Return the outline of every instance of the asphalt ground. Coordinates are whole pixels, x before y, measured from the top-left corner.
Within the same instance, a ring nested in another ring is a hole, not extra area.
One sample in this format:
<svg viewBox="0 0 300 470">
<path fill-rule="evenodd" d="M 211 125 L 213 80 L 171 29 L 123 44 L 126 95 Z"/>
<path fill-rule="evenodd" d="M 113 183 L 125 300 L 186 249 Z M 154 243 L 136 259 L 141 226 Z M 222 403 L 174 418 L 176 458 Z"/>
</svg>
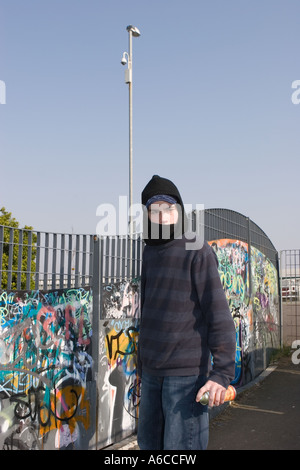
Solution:
<svg viewBox="0 0 300 470">
<path fill-rule="evenodd" d="M 300 365 L 293 364 L 291 357 L 283 357 L 278 360 L 277 367 L 263 380 L 258 382 L 251 387 L 237 395 L 236 400 L 227 407 L 225 411 L 212 420 L 210 426 L 210 437 L 208 450 L 300 450 Z"/>
<path fill-rule="evenodd" d="M 237 398 L 228 405 L 212 410 L 210 422 L 210 436 L 208 450 L 300 450 L 300 364 L 294 364 L 291 356 L 280 358 L 253 382 L 238 390 Z M 103 450 L 139 450 L 135 434 L 126 439 Z"/>
</svg>

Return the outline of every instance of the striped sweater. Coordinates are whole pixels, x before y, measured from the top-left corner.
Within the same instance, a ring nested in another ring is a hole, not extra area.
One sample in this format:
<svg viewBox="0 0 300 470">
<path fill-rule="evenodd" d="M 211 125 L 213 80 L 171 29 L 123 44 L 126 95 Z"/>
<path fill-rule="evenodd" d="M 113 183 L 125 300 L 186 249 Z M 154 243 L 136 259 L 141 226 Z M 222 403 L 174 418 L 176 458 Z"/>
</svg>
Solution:
<svg viewBox="0 0 300 470">
<path fill-rule="evenodd" d="M 236 344 L 234 324 L 220 279 L 217 267 L 217 258 L 212 248 L 205 242 L 200 250 L 186 250 L 187 240 L 184 236 L 180 239 L 176 239 L 159 246 L 145 246 L 143 257 L 141 284 L 141 322 L 138 348 L 140 375 L 143 369 L 151 375 L 166 376 L 209 375 L 209 378 L 226 387 L 234 377 Z M 211 355 L 212 354 L 214 364 L 211 371 Z"/>
</svg>

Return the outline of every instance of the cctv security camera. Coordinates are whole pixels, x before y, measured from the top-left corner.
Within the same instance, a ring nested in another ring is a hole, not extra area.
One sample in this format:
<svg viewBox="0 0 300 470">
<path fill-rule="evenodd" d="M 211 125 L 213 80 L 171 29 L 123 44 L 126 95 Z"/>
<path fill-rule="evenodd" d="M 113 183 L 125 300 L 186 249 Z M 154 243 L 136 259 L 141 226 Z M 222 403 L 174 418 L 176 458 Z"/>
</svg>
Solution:
<svg viewBox="0 0 300 470">
<path fill-rule="evenodd" d="M 124 52 L 122 57 L 121 62 L 122 65 L 126 65 L 127 64 L 127 60 L 126 55 L 128 58 L 128 56 L 127 52 Z"/>
</svg>

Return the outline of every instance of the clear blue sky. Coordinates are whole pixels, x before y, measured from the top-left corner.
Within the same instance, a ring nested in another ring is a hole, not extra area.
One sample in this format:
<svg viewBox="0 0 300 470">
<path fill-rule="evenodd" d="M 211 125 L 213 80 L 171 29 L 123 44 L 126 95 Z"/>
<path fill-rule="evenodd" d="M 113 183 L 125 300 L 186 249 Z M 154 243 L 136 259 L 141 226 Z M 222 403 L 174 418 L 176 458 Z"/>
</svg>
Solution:
<svg viewBox="0 0 300 470">
<path fill-rule="evenodd" d="M 128 87 L 124 82 L 124 68 L 120 63 L 123 51 L 128 50 L 127 24 L 133 24 L 141 30 L 141 37 L 133 39 L 134 202 L 140 202 L 140 192 L 154 173 L 170 178 L 178 185 L 185 203 L 232 209 L 247 215 L 265 231 L 278 249 L 300 248 L 299 186 L 300 174 L 300 106 L 292 103 L 292 82 L 300 79 L 299 42 L 300 0 L 205 0 L 25 0 L 0 0 L 0 79 L 6 83 L 6 104 L 0 106 L 1 183 L 0 188 L 0 206 L 5 206 L 22 224 L 30 224 L 37 230 L 59 232 L 94 233 L 97 225 L 96 208 L 103 203 L 118 204 L 119 195 L 128 195 Z"/>
</svg>

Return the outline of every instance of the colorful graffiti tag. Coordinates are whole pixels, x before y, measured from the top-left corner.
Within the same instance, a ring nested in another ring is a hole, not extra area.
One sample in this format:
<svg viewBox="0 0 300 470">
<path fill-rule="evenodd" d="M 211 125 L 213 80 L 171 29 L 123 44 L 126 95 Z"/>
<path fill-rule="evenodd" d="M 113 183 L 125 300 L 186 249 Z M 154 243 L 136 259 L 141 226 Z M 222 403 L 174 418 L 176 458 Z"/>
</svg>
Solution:
<svg viewBox="0 0 300 470">
<path fill-rule="evenodd" d="M 120 281 L 120 282 L 104 284 L 102 291 L 102 300 L 103 312 L 102 316 L 106 318 L 140 318 L 140 279 L 137 278 L 130 281 Z"/>
<path fill-rule="evenodd" d="M 90 290 L 78 289 L 71 289 L 58 291 L 0 292 L 0 445 L 4 449 L 76 448 L 77 442 L 89 438 L 91 407 L 88 395 L 88 385 L 92 377 L 92 328 L 91 324 L 92 306 L 92 294 Z"/>
<path fill-rule="evenodd" d="M 244 304 L 249 303 L 249 287 L 248 260 L 249 256 L 247 243 L 237 240 L 222 239 L 208 242 L 216 252 L 219 264 L 219 272 L 222 284 L 224 288 L 229 305 L 231 309 L 242 308 Z"/>
</svg>

